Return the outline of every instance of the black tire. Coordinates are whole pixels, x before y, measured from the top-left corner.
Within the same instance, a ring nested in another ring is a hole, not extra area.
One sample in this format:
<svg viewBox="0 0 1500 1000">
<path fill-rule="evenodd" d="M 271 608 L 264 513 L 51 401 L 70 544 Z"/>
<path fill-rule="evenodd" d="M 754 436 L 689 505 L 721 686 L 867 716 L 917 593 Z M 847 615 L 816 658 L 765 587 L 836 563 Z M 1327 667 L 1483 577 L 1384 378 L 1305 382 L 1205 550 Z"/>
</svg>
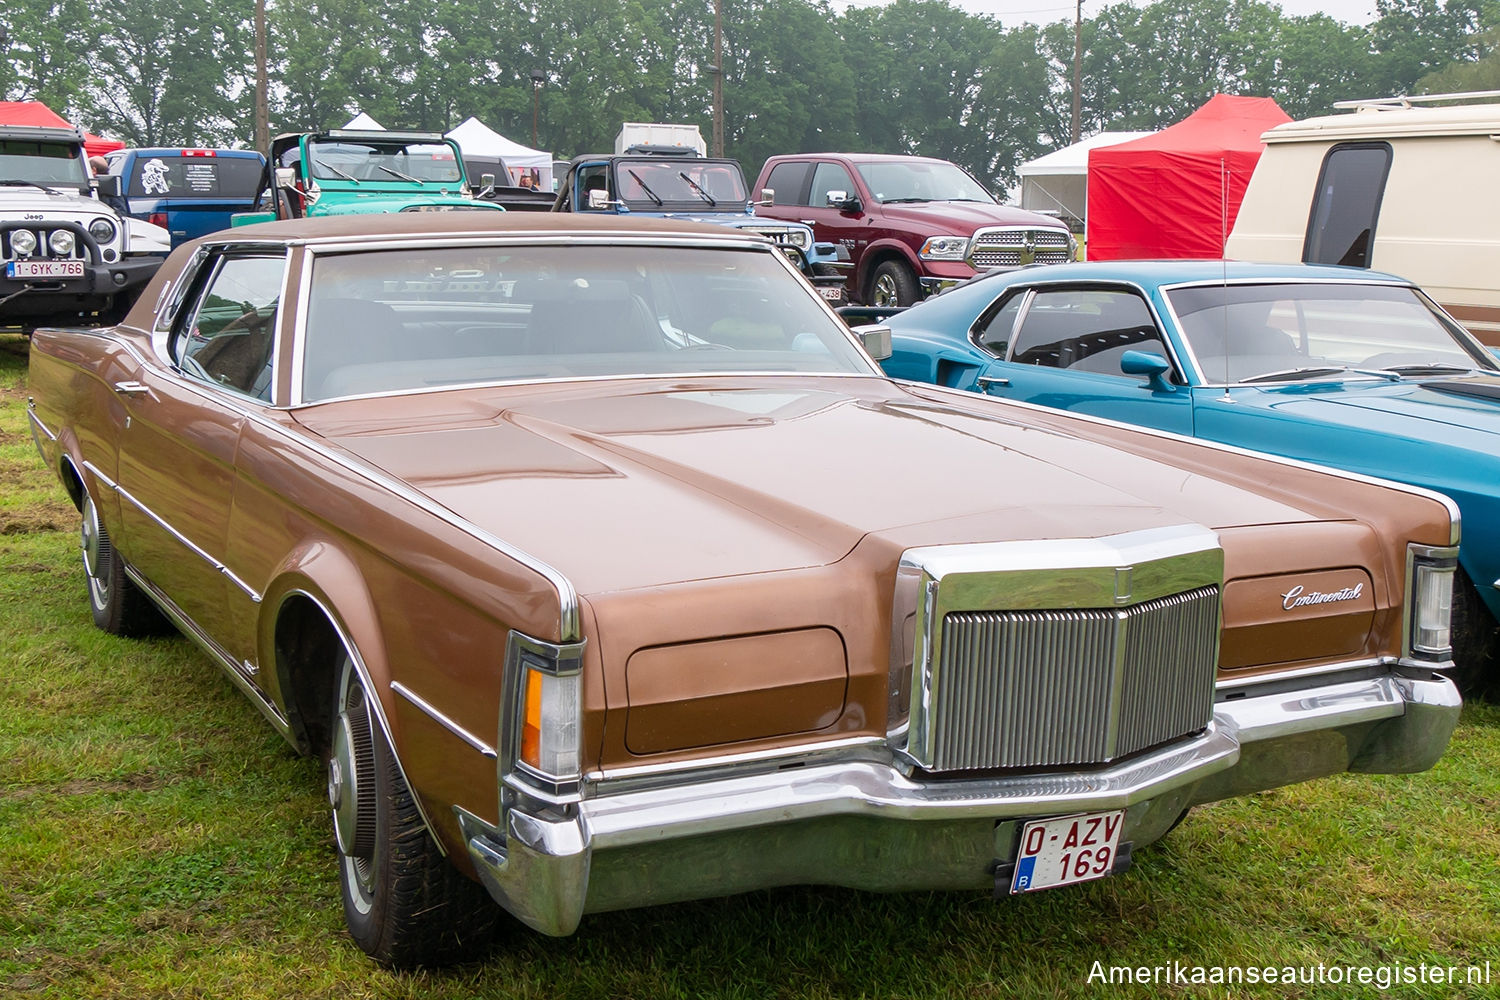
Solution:
<svg viewBox="0 0 1500 1000">
<path fill-rule="evenodd" d="M 904 262 L 897 260 L 887 260 L 880 263 L 871 275 L 866 305 L 879 307 L 912 305 L 918 300 L 919 286 L 916 276 Z"/>
<path fill-rule="evenodd" d="M 1495 697 L 1500 694 L 1500 671 L 1496 668 L 1500 656 L 1500 627 L 1481 598 L 1474 584 L 1463 568 L 1459 567 L 1455 573 L 1451 624 L 1454 663 L 1453 678 L 1464 697 Z"/>
<path fill-rule="evenodd" d="M 492 944 L 500 910 L 481 886 L 462 875 L 437 849 L 391 751 L 351 657 L 343 653 L 332 713 L 332 745 L 329 752 L 329 799 L 332 809 L 344 911 L 349 932 L 361 949 L 381 964 L 396 968 L 433 967 L 482 957 Z"/>
<path fill-rule="evenodd" d="M 157 635 L 170 631 L 171 625 L 155 605 L 124 573 L 123 563 L 115 551 L 92 499 L 85 491 L 82 504 L 81 547 L 89 601 L 94 624 L 103 631 L 126 637 Z"/>
</svg>

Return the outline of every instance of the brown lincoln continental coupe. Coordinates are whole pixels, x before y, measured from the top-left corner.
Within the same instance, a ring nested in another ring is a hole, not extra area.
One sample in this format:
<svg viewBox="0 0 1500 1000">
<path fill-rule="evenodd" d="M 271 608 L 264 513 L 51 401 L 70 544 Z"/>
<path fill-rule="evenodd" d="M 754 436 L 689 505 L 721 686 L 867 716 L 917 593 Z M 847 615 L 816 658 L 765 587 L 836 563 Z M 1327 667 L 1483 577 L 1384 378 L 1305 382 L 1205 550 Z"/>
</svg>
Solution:
<svg viewBox="0 0 1500 1000">
<path fill-rule="evenodd" d="M 770 242 L 717 227 L 571 216 L 429 213 L 277 223 L 224 232 L 176 250 L 122 327 L 36 333 L 30 366 L 36 444 L 81 510 L 83 565 L 96 623 L 127 635 L 170 621 L 204 647 L 292 745 L 324 757 L 347 923 L 362 949 L 392 965 L 449 961 L 487 943 L 501 907 L 546 934 L 570 934 L 585 913 L 796 883 L 825 883 L 879 890 L 994 888 L 1019 893 L 1117 873 L 1195 804 L 1343 771 L 1419 772 L 1444 751 L 1459 710 L 1449 662 L 1448 604 L 1459 531 L 1445 497 L 1154 432 L 882 377 L 872 359 L 884 330 L 847 330 Z"/>
</svg>

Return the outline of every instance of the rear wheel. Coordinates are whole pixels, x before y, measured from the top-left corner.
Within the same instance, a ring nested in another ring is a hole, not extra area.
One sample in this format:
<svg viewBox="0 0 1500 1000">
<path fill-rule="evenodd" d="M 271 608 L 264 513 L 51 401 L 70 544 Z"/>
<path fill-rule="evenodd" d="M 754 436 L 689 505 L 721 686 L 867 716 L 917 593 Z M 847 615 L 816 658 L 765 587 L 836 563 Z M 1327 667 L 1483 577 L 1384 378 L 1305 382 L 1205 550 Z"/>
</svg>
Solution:
<svg viewBox="0 0 1500 1000">
<path fill-rule="evenodd" d="M 917 301 L 919 290 L 917 278 L 910 268 L 900 260 L 886 260 L 876 267 L 871 278 L 867 304 L 878 307 L 909 306 Z"/>
<path fill-rule="evenodd" d="M 93 621 L 98 628 L 110 633 L 130 637 L 158 634 L 169 630 L 169 624 L 157 608 L 124 573 L 123 564 L 115 551 L 92 498 L 85 492 L 83 497 L 81 535 L 82 560 L 86 578 Z"/>
<path fill-rule="evenodd" d="M 441 853 L 429 832 L 380 726 L 371 698 L 347 652 L 343 654 L 332 717 L 332 743 L 328 764 L 328 791 L 339 858 L 340 881 L 347 927 L 359 947 L 382 964 L 399 967 L 437 966 L 480 957 L 491 943 L 500 910 L 481 886 L 461 875 Z"/>
<path fill-rule="evenodd" d="M 1496 663 L 1500 658 L 1500 627 L 1480 596 L 1476 587 L 1463 568 L 1459 567 L 1455 573 L 1451 625 L 1455 667 L 1452 676 L 1465 697 L 1494 696 L 1500 693 L 1500 678 Z"/>
</svg>

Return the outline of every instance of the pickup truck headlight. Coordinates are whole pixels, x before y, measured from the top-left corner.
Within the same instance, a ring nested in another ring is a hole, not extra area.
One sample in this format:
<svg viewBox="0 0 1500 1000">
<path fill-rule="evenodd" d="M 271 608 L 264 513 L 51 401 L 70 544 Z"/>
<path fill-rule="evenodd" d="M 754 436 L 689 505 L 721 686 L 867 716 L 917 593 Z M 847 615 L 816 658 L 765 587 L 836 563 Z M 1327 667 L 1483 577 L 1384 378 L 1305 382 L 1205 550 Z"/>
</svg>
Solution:
<svg viewBox="0 0 1500 1000">
<path fill-rule="evenodd" d="M 512 631 L 507 647 L 506 666 L 510 726 L 502 719 L 502 746 L 509 746 L 509 761 L 529 774 L 533 782 L 545 785 L 555 792 L 578 781 L 581 768 L 581 687 L 582 643 L 557 646 Z"/>
<path fill-rule="evenodd" d="M 925 260 L 944 260 L 961 261 L 967 256 L 969 241 L 968 237 L 950 236 L 935 236 L 927 238 L 918 255 Z"/>
<path fill-rule="evenodd" d="M 812 234 L 810 230 L 804 229 L 792 228 L 787 231 L 787 241 L 801 250 L 805 251 L 809 250 L 812 244 Z"/>
<path fill-rule="evenodd" d="M 1408 642 L 1412 655 L 1422 659 L 1441 660 L 1450 659 L 1452 652 L 1451 620 L 1454 579 L 1457 563 L 1457 549 L 1433 547 L 1409 546 L 1409 625 Z"/>
</svg>

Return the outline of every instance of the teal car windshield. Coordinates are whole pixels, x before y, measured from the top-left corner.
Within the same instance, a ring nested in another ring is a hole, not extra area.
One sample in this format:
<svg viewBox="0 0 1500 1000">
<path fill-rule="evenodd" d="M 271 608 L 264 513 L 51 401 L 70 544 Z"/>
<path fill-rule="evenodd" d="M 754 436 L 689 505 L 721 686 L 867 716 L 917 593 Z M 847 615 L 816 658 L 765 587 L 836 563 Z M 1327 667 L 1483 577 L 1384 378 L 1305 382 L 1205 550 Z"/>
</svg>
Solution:
<svg viewBox="0 0 1500 1000">
<path fill-rule="evenodd" d="M 308 143 L 308 157 L 313 178 L 324 181 L 339 180 L 361 183 L 384 182 L 459 184 L 463 178 L 459 160 L 453 147 L 443 144 L 374 140 L 351 141 L 347 138 L 334 141 L 316 141 Z"/>
<path fill-rule="evenodd" d="M 1167 290 L 1166 296 L 1206 381 L 1231 383 L 1293 381 L 1316 378 L 1420 375 L 1473 370 L 1497 370 L 1491 359 L 1472 351 L 1455 337 L 1448 321 L 1413 289 L 1395 286 L 1288 282 L 1265 284 L 1202 285 Z"/>
</svg>

